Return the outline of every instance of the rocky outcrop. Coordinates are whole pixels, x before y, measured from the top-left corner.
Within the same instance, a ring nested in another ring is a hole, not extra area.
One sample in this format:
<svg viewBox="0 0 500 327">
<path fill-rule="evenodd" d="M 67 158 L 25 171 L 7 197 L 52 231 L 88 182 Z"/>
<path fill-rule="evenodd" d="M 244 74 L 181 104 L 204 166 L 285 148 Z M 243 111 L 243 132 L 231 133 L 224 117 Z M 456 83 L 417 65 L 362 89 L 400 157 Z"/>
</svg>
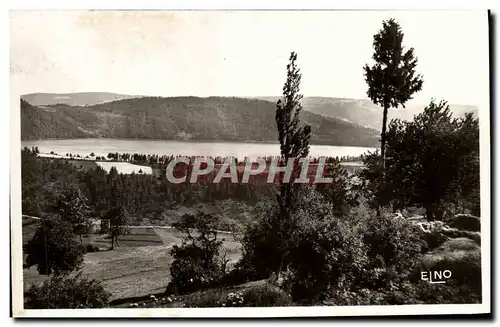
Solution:
<svg viewBox="0 0 500 327">
<path fill-rule="evenodd" d="M 459 230 L 463 230 L 475 232 L 480 232 L 481 226 L 480 222 L 480 218 L 469 214 L 458 214 L 453 217 L 449 223 L 450 226 L 459 229 Z"/>
<path fill-rule="evenodd" d="M 480 232 L 456 228 L 457 227 L 451 227 L 443 222 L 439 221 L 428 222 L 414 221 L 413 223 L 420 228 L 422 232 L 428 235 L 434 235 L 441 240 L 438 243 L 448 240 L 446 239 L 463 238 L 467 238 L 473 240 L 476 244 L 481 245 L 481 236 Z"/>
</svg>

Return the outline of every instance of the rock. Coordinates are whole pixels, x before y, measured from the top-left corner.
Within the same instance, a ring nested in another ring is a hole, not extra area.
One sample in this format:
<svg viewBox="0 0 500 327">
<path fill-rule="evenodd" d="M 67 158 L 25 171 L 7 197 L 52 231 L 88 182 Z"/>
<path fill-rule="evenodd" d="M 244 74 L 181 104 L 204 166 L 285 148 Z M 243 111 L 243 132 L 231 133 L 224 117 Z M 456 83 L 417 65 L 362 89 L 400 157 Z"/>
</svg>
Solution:
<svg viewBox="0 0 500 327">
<path fill-rule="evenodd" d="M 455 215 L 450 223 L 451 226 L 456 228 L 460 230 L 464 230 L 476 232 L 480 232 L 480 217 L 478 217 L 468 214 L 459 214 Z"/>
<path fill-rule="evenodd" d="M 405 219 L 405 218 L 401 212 L 396 212 L 395 214 L 395 218 L 401 219 Z"/>
<path fill-rule="evenodd" d="M 460 238 L 456 238 L 450 239 L 443 243 L 436 251 L 450 252 L 455 251 L 480 251 L 480 248 L 472 239 L 464 237 L 458 237 Z"/>
</svg>

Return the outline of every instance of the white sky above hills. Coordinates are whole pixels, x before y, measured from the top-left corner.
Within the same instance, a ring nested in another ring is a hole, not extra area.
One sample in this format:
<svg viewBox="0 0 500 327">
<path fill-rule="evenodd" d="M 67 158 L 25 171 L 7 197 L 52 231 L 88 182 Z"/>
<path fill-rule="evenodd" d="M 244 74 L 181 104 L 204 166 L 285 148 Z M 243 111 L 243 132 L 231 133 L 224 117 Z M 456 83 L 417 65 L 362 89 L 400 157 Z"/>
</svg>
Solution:
<svg viewBox="0 0 500 327">
<path fill-rule="evenodd" d="M 424 75 L 424 88 L 411 103 L 427 104 L 432 97 L 456 104 L 488 105 L 489 99 L 488 27 L 486 11 L 327 11 L 317 12 L 309 11 L 277 12 L 270 11 L 236 12 L 158 12 L 102 11 L 98 12 L 66 11 L 24 12 L 15 10 L 11 14 L 11 80 L 19 94 L 42 92 L 64 93 L 93 91 L 140 95 L 175 96 L 257 96 L 280 95 L 285 78 L 285 68 L 291 51 L 298 52 L 298 63 L 303 75 L 301 89 L 304 96 L 367 98 L 362 66 L 371 60 L 373 36 L 381 26 L 382 20 L 394 17 L 401 25 L 405 34 L 404 45 L 414 48 L 419 61 L 418 72 Z"/>
</svg>

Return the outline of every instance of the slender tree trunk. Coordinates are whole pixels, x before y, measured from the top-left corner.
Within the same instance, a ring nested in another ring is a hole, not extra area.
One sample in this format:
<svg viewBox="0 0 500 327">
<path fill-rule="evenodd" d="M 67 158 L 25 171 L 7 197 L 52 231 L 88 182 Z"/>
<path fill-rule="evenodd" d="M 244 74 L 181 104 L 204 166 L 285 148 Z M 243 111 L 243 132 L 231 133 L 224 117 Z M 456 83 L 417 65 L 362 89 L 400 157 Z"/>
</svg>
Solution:
<svg viewBox="0 0 500 327">
<path fill-rule="evenodd" d="M 115 236 L 112 235 L 111 238 L 111 250 L 113 250 L 114 249 L 115 241 L 114 242 Z"/>
<path fill-rule="evenodd" d="M 381 187 L 382 189 L 385 185 L 385 152 L 386 136 L 385 138 L 386 131 L 387 119 L 388 109 L 388 105 L 384 104 L 383 119 L 383 123 L 381 135 L 381 159 L 380 163 L 382 176 Z M 380 205 L 382 194 L 380 194 L 380 189 L 379 189 L 377 209 L 377 217 L 381 217 L 381 211 L 380 209 L 381 205 Z"/>
<path fill-rule="evenodd" d="M 382 168 L 383 182 L 385 182 L 385 150 L 386 138 L 385 134 L 386 134 L 388 107 L 387 105 L 384 105 L 383 118 L 383 123 L 381 137 L 381 164 Z"/>
</svg>

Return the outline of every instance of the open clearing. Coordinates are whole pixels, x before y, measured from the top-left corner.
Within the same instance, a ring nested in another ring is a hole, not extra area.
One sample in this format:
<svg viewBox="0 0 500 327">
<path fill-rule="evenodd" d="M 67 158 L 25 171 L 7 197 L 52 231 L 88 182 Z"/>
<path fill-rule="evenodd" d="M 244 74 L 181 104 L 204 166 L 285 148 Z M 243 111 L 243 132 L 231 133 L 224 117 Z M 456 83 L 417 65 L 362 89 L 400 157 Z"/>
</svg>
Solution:
<svg viewBox="0 0 500 327">
<path fill-rule="evenodd" d="M 150 226 L 146 227 L 134 227 L 131 234 L 119 238 L 120 247 L 114 250 L 89 253 L 85 255 L 82 274 L 91 278 L 101 280 L 105 289 L 112 293 L 112 299 L 141 296 L 164 291 L 170 279 L 170 265 L 172 261 L 170 250 L 174 244 L 181 244 L 180 233 L 174 229 Z M 238 243 L 232 240 L 232 235 L 220 235 L 220 239 L 225 238 L 224 247 L 227 251 L 228 258 L 232 261 L 237 260 L 241 254 Z M 38 274 L 35 266 L 24 270 L 24 289 L 28 289 L 31 283 L 45 281 L 48 277 Z M 109 248 L 111 242 L 102 235 L 91 235 L 91 243 L 102 247 Z M 34 233 L 34 224 L 30 221 L 25 225 L 23 218 L 23 233 L 24 241 Z M 90 243 L 87 238 L 84 243 Z"/>
</svg>

